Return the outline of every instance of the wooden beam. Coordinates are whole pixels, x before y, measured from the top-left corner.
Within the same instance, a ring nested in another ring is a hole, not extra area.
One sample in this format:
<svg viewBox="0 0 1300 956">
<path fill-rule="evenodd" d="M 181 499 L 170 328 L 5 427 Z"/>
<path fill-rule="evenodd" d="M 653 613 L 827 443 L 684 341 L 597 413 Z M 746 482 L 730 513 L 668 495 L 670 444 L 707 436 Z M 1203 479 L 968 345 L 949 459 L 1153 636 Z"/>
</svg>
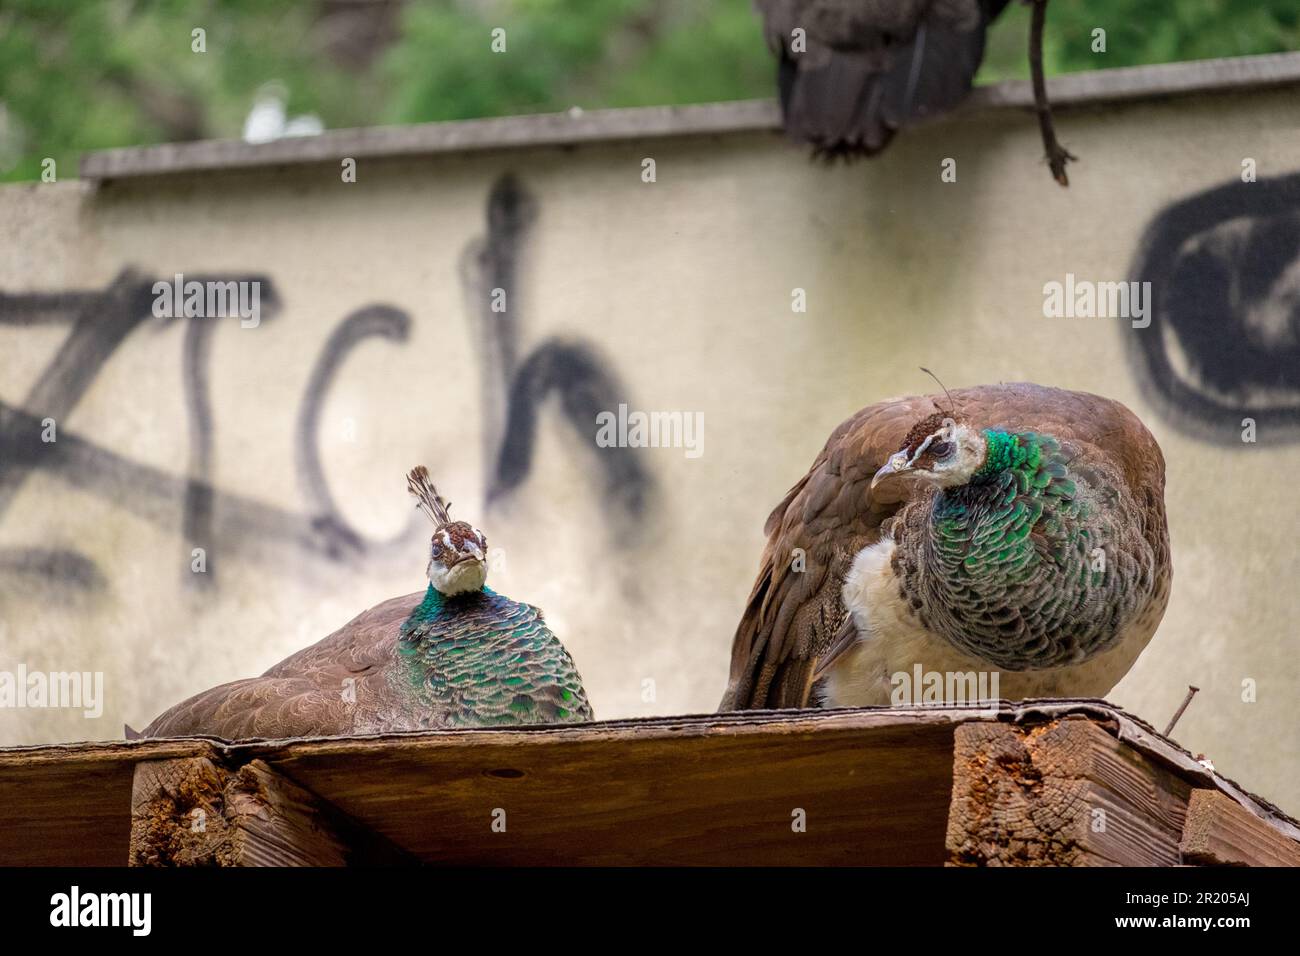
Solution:
<svg viewBox="0 0 1300 956">
<path fill-rule="evenodd" d="M 1224 863 L 1288 858 L 1300 844 L 1300 826 L 1282 811 L 1211 771 L 1143 722 L 1100 700 L 1050 700 L 967 707 L 751 712 L 637 719 L 586 724 L 233 743 L 201 738 L 0 748 L 0 864 L 23 865 L 215 864 L 404 862 L 492 864 L 737 864 Z M 1203 789 L 1223 796 L 1206 819 L 1188 810 L 1209 799 Z"/>
<path fill-rule="evenodd" d="M 1060 719 L 1036 727 L 1003 723 L 966 723 L 955 729 L 953 789 L 946 841 L 950 865 L 1127 865 L 1144 866 L 1177 865 L 1190 784 L 1118 740 L 1099 724 L 1087 719 Z"/>
<path fill-rule="evenodd" d="M 1300 844 L 1280 833 L 1273 827 L 1222 793 L 1206 789 L 1198 789 L 1191 792 L 1180 848 L 1184 862 L 1197 865 L 1300 866 Z"/>
<path fill-rule="evenodd" d="M 0 750 L 0 866 L 121 866 L 128 851 L 133 770 L 138 754 L 146 754 L 155 760 L 216 753 L 212 743 L 193 740 L 161 740 L 137 743 L 89 743 Z"/>
<path fill-rule="evenodd" d="M 376 840 L 341 818 L 337 811 L 257 759 L 232 770 L 206 756 L 137 763 L 132 794 L 129 864 L 135 866 L 342 866 L 356 861 L 357 851 L 364 847 L 369 862 L 374 862 Z M 398 856 L 385 860 L 380 852 L 380 862 L 397 862 Z"/>
<path fill-rule="evenodd" d="M 625 722 L 620 724 L 395 736 L 360 740 L 326 740 L 262 746 L 268 763 L 427 863 L 466 865 L 941 865 L 944 861 L 944 827 L 951 788 L 952 724 L 947 715 L 916 710 L 906 714 L 829 712 Z"/>
</svg>

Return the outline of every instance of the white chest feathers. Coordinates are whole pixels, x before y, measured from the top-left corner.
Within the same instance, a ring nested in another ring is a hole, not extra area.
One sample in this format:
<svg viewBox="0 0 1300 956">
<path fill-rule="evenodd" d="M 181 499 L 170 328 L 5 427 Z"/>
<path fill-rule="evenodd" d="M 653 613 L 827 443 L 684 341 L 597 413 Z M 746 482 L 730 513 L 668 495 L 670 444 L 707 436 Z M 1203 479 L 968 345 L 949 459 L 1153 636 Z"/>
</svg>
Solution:
<svg viewBox="0 0 1300 956">
<path fill-rule="evenodd" d="M 1101 696 L 1108 693 L 1129 668 L 1155 628 L 1149 625 L 1138 626 L 1112 649 L 1078 665 L 1035 671 L 999 671 L 995 666 L 961 651 L 940 635 L 928 631 L 900 591 L 900 583 L 890 567 L 896 544 L 892 538 L 885 538 L 857 553 L 842 586 L 842 602 L 855 623 L 858 637 L 853 647 L 841 655 L 818 686 L 821 707 L 902 706 L 918 703 L 971 703 L 992 698 L 1021 699 L 1032 697 Z"/>
<path fill-rule="evenodd" d="M 891 537 L 858 551 L 844 582 L 841 595 L 844 606 L 853 619 L 858 635 L 855 645 L 840 657 L 821 684 L 821 704 L 825 707 L 880 706 L 902 703 L 894 699 L 895 675 L 901 673 L 911 674 L 915 662 L 926 666 L 954 663 L 961 655 L 951 646 L 927 633 L 900 593 L 899 583 L 890 566 L 896 545 Z"/>
</svg>

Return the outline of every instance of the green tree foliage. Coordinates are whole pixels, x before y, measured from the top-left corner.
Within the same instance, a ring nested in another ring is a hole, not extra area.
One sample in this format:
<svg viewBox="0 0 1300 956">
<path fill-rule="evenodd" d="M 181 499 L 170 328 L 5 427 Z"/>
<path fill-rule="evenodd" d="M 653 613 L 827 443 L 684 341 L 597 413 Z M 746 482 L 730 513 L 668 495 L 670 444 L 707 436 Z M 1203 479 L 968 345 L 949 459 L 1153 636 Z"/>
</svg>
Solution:
<svg viewBox="0 0 1300 956">
<path fill-rule="evenodd" d="M 363 123 L 366 115 L 349 108 L 349 78 L 321 60 L 311 29 L 316 10 L 311 5 L 282 0 L 141 0 L 0 0 L 0 178 L 38 179 L 42 157 L 56 158 L 61 178 L 72 176 L 78 154 L 83 150 L 214 137 L 238 137 L 255 92 L 266 80 L 279 79 L 290 92 L 290 110 L 316 112 Z M 206 53 L 192 52 L 192 30 L 205 29 Z"/>
<path fill-rule="evenodd" d="M 1044 44 L 1044 69 L 1049 74 L 1288 51 L 1300 49 L 1300 0 L 1053 0 L 1048 6 Z M 977 82 L 989 82 L 1010 78 L 1029 78 L 1027 49 L 1030 15 L 1028 6 L 1013 0 L 991 33 L 984 65 Z M 1106 31 L 1106 53 L 1093 53 L 1093 30 L 1100 28 Z"/>
<path fill-rule="evenodd" d="M 290 113 L 315 112 L 329 128 L 440 120 L 566 109 L 698 102 L 772 96 L 775 70 L 756 14 L 745 0 L 240 0 L 0 0 L 0 179 L 37 179 L 42 157 L 54 157 L 66 178 L 83 150 L 188 139 L 238 137 L 257 90 L 269 80 L 284 84 Z M 1300 46 L 1300 0 L 1055 0 L 1049 9 L 1044 56 L 1049 73 L 1290 50 Z M 1028 9 L 1014 2 L 991 33 L 982 82 L 1027 76 Z M 506 53 L 492 52 L 492 29 L 505 29 Z M 191 51 L 191 33 L 205 29 L 207 53 Z M 1093 53 L 1093 30 L 1106 30 L 1106 53 Z"/>
</svg>

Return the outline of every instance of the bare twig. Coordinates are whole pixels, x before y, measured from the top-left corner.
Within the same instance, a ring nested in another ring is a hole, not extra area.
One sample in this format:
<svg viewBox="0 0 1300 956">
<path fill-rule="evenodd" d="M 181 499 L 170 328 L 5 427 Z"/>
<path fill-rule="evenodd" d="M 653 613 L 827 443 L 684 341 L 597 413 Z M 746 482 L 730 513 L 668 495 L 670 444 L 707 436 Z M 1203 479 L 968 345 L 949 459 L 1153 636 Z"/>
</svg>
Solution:
<svg viewBox="0 0 1300 956">
<path fill-rule="evenodd" d="M 1029 44 L 1029 55 L 1035 104 L 1047 161 L 1054 179 L 1063 187 L 1068 187 L 1069 183 L 1065 164 L 1077 158 L 1060 145 L 1055 134 L 1050 105 L 1047 95 L 1042 63 L 1042 42 L 1046 8 L 1048 0 L 1028 0 L 1033 6 Z"/>
<path fill-rule="evenodd" d="M 1200 688 L 1189 685 L 1188 693 L 1181 705 L 1173 716 L 1163 733 L 1164 737 L 1169 737 L 1174 727 L 1189 705 Z"/>
</svg>

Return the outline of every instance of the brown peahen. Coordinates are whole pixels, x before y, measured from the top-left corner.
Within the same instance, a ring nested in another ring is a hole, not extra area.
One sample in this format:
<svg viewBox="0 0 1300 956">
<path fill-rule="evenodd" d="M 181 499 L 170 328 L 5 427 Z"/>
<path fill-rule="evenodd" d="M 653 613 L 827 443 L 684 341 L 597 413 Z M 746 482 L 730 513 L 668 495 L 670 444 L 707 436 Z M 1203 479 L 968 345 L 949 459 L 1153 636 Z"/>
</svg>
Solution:
<svg viewBox="0 0 1300 956">
<path fill-rule="evenodd" d="M 905 674 L 997 674 L 1003 698 L 1104 695 L 1122 678 L 1149 641 L 1163 615 L 1170 591 L 1171 569 L 1164 501 L 1164 460 L 1154 437 L 1126 407 L 1102 397 L 1030 384 L 1004 384 L 887 401 L 863 409 L 836 429 L 811 468 L 768 517 L 761 569 L 734 638 L 730 681 L 720 709 L 889 705 Z"/>
<path fill-rule="evenodd" d="M 329 636 L 274 666 L 262 676 L 217 686 L 170 708 L 149 725 L 140 736 L 210 735 L 226 739 L 295 737 L 592 720 L 592 712 L 575 665 L 536 607 L 509 600 L 486 587 L 487 545 L 484 534 L 464 521 L 454 521 L 422 465 L 408 474 L 408 487 L 421 509 L 434 523 L 425 591 L 394 598 L 363 613 Z"/>
</svg>

